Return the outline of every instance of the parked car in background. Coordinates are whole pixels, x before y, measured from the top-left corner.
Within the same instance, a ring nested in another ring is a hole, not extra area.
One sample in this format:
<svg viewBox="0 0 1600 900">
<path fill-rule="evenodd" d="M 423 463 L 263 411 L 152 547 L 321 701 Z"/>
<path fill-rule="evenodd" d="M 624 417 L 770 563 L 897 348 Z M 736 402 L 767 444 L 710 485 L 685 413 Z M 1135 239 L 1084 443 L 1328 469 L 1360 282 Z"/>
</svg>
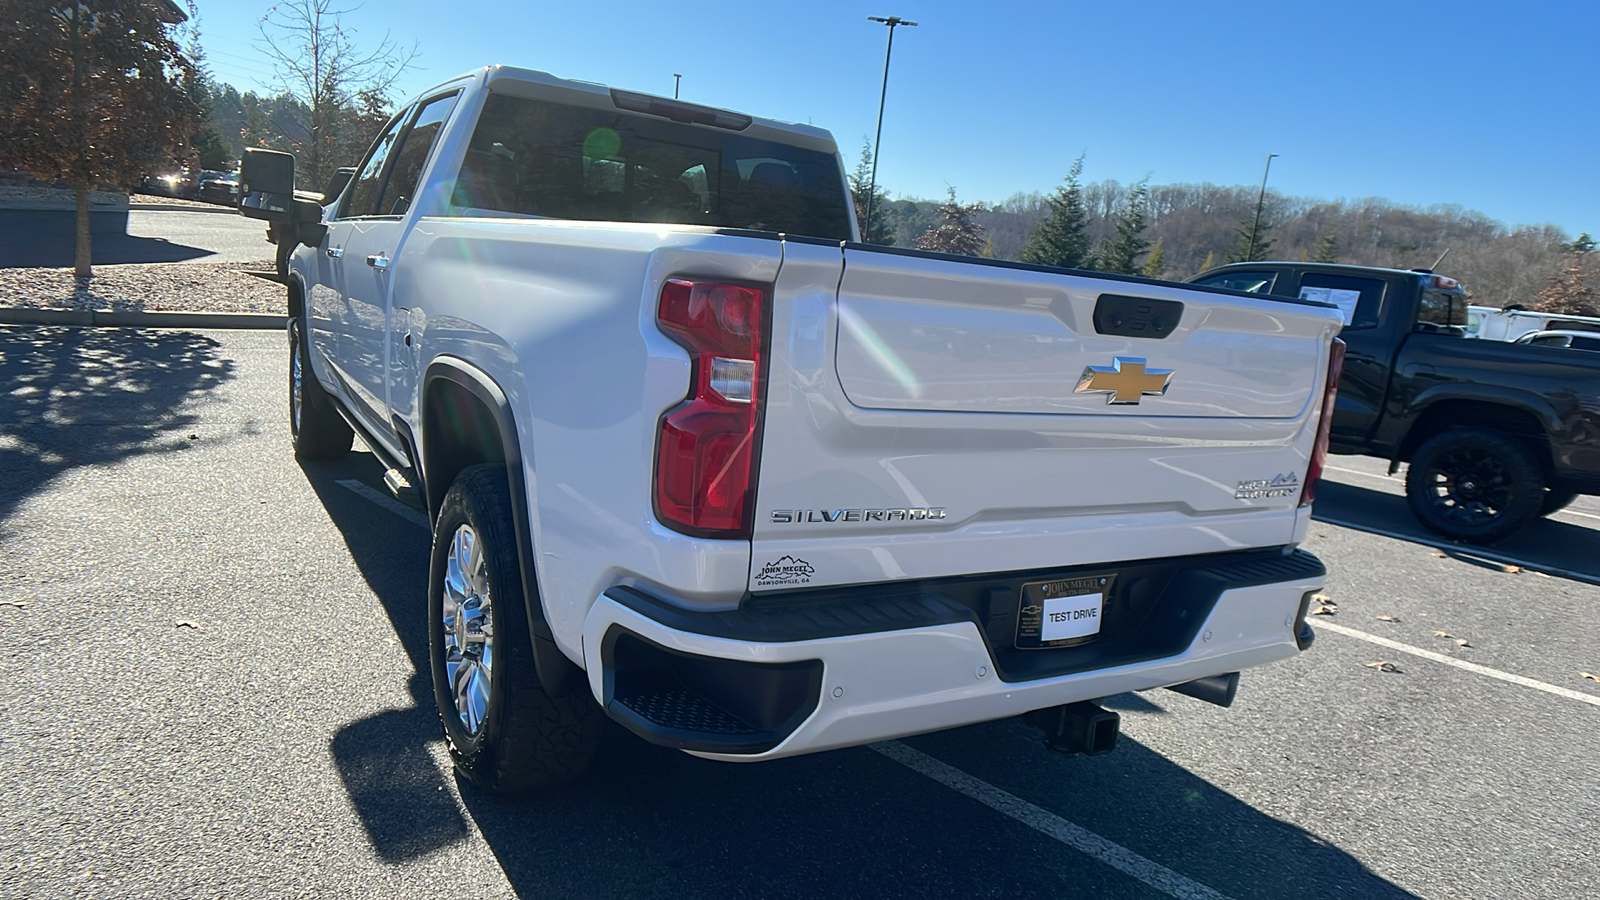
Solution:
<svg viewBox="0 0 1600 900">
<path fill-rule="evenodd" d="M 178 198 L 191 199 L 195 196 L 197 185 L 197 177 L 193 170 L 185 168 L 177 168 L 145 176 L 141 183 L 141 192 Z"/>
<path fill-rule="evenodd" d="M 240 183 L 237 173 L 227 173 L 210 170 L 205 170 L 200 173 L 194 199 L 236 207 L 239 201 L 240 191 Z"/>
<path fill-rule="evenodd" d="M 1529 333 L 1518 338 L 1514 343 L 1550 347 L 1595 351 L 1600 351 L 1600 333 L 1568 330 L 1552 330 Z"/>
</svg>

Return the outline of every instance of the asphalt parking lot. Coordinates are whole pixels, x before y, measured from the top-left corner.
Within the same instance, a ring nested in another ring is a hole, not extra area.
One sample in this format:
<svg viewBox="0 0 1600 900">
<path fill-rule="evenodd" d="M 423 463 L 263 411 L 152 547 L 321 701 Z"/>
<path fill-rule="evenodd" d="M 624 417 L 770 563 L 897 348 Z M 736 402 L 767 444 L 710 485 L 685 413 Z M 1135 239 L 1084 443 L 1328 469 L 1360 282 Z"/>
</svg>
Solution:
<svg viewBox="0 0 1600 900">
<path fill-rule="evenodd" d="M 1337 614 L 1318 618 L 1317 645 L 1294 660 L 1247 672 L 1231 710 L 1161 690 L 1107 700 L 1124 715 L 1120 748 L 1101 758 L 1062 758 L 1016 720 L 761 765 L 718 764 L 647 745 L 613 726 L 590 776 L 558 792 L 518 801 L 485 797 L 452 777 L 428 689 L 423 611 L 428 536 L 416 515 L 379 494 L 380 468 L 368 454 L 301 469 L 285 436 L 285 338 L 274 333 L 0 327 L 0 812 L 0 897 L 438 896 L 487 897 L 1591 897 L 1600 879 L 1600 685 L 1579 673 L 1600 673 L 1600 504 L 1590 497 L 1489 552 L 1440 545 L 1424 535 L 1377 461 L 1335 457 L 1308 546 L 1328 563 Z"/>
</svg>

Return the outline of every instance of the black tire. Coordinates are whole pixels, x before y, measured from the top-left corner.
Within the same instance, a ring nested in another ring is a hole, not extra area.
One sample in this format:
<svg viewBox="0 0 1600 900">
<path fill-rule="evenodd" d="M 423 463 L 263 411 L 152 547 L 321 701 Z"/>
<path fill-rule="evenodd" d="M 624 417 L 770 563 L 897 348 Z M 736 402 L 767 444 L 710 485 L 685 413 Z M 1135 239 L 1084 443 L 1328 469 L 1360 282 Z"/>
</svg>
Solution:
<svg viewBox="0 0 1600 900">
<path fill-rule="evenodd" d="M 1444 431 L 1425 442 L 1414 454 L 1406 475 L 1406 497 L 1415 516 L 1429 529 L 1448 538 L 1471 543 L 1490 543 L 1511 535 L 1537 516 L 1545 498 L 1544 475 L 1528 447 L 1513 437 L 1489 430 L 1463 428 Z"/>
<path fill-rule="evenodd" d="M 1541 516 L 1548 516 L 1563 509 L 1572 503 L 1580 494 L 1576 491 L 1548 488 L 1545 492 L 1539 514 Z"/>
<path fill-rule="evenodd" d="M 292 446 L 297 460 L 320 460 L 340 458 L 348 453 L 352 447 L 353 431 L 335 407 L 333 401 L 317 380 L 310 366 L 308 345 L 304 335 L 299 317 L 292 317 L 288 324 L 290 347 L 289 382 L 289 416 Z"/>
<path fill-rule="evenodd" d="M 559 698 L 545 693 L 536 672 L 516 549 L 512 505 L 504 467 L 481 464 L 464 470 L 446 493 L 435 528 L 429 580 L 429 647 L 435 699 L 457 772 L 477 787 L 494 793 L 516 793 L 551 787 L 576 779 L 586 770 L 599 744 L 604 714 L 585 688 Z M 484 565 L 482 573 L 490 612 L 480 618 L 466 616 L 469 605 L 451 601 L 462 623 L 445 634 L 446 584 L 451 549 L 462 526 L 469 528 Z M 455 660 L 457 676 L 468 682 L 469 663 L 488 657 L 487 696 L 471 725 L 457 703 L 448 661 Z M 488 648 L 488 653 L 460 652 L 475 640 Z"/>
</svg>

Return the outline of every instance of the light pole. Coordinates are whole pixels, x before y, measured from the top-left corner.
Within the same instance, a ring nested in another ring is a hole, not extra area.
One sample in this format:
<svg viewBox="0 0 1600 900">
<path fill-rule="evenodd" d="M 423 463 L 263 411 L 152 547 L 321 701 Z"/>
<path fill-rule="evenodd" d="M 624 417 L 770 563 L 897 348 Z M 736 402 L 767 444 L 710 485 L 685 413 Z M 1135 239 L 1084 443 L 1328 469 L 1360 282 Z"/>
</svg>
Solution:
<svg viewBox="0 0 1600 900">
<path fill-rule="evenodd" d="M 1247 254 L 1246 261 L 1254 261 L 1254 252 L 1264 198 L 1264 194 L 1270 167 L 1271 159 L 1277 157 L 1279 154 L 1268 153 L 1266 160 L 1261 187 L 1255 212 L 1255 217 L 1251 232 Z"/>
<path fill-rule="evenodd" d="M 896 26 L 916 27 L 918 23 L 901 19 L 897 16 L 881 17 L 871 16 L 867 20 L 886 25 L 888 29 L 888 37 L 877 127 L 874 141 L 872 167 L 869 182 L 868 202 L 865 220 L 861 226 L 864 241 L 869 233 L 875 198 L 875 181 L 879 147 L 881 143 L 881 132 L 894 33 Z"/>
<path fill-rule="evenodd" d="M 675 100 L 679 98 L 679 86 L 681 82 L 681 73 L 672 73 L 675 80 L 674 87 L 674 98 Z"/>
</svg>

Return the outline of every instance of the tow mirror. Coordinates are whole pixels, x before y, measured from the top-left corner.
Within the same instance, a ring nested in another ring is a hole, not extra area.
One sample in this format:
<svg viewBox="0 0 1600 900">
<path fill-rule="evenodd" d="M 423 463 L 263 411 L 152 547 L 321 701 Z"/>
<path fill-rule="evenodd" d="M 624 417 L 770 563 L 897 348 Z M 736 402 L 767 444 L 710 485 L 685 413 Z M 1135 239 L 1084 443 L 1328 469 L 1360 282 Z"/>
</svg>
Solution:
<svg viewBox="0 0 1600 900">
<path fill-rule="evenodd" d="M 290 222 L 294 203 L 294 157 L 289 153 L 248 147 L 244 152 L 240 174 L 241 199 L 239 209 L 243 216 L 281 223 Z"/>
</svg>

